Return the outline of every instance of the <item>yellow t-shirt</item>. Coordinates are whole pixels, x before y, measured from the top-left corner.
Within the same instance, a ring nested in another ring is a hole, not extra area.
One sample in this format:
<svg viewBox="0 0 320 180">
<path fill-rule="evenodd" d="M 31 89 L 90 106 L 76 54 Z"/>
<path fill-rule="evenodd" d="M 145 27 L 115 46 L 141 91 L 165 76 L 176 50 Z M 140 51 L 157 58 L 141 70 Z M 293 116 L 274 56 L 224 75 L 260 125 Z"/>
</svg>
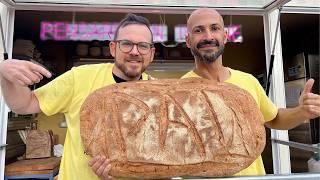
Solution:
<svg viewBox="0 0 320 180">
<path fill-rule="evenodd" d="M 86 65 L 73 68 L 44 86 L 34 91 L 35 94 L 39 102 L 42 112 L 49 116 L 58 113 L 64 113 L 68 127 L 64 145 L 64 151 L 59 173 L 59 180 L 90 180 L 99 179 L 91 169 L 87 162 L 92 158 L 84 154 L 84 149 L 80 134 L 80 119 L 79 114 L 80 108 L 86 98 L 90 93 L 99 88 L 116 83 L 113 78 L 112 73 L 113 64 L 98 64 L 94 65 Z M 143 72 L 142 79 L 144 80 L 148 80 L 148 75 Z"/>
<path fill-rule="evenodd" d="M 266 122 L 269 121 L 273 120 L 276 116 L 278 111 L 277 107 L 274 105 L 266 95 L 263 89 L 256 78 L 250 74 L 229 68 L 231 75 L 225 82 L 231 83 L 249 92 L 253 97 L 257 103 L 258 106 L 263 115 Z M 263 163 L 261 156 L 259 156 L 249 167 L 235 174 L 235 176 L 240 176 L 261 175 L 265 175 L 265 171 Z M 180 78 L 201 77 L 192 71 L 190 71 Z"/>
</svg>

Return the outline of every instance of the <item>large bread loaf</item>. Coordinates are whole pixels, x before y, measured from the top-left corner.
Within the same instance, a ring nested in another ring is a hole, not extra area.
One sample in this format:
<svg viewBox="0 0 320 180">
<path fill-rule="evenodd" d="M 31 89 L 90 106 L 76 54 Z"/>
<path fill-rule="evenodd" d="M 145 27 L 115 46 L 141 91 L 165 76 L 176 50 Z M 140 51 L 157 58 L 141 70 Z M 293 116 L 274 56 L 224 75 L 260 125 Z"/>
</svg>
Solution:
<svg viewBox="0 0 320 180">
<path fill-rule="evenodd" d="M 254 99 L 246 91 L 228 83 L 218 83 L 198 78 L 178 80 L 163 80 L 141 81 L 133 83 L 126 83 L 116 84 L 99 89 L 88 96 L 81 108 L 81 135 L 85 148 L 86 153 L 92 156 L 103 154 L 112 161 L 112 168 L 110 172 L 111 176 L 157 178 L 180 176 L 221 176 L 232 175 L 249 166 L 263 151 L 265 144 L 265 132 L 263 118 Z"/>
</svg>

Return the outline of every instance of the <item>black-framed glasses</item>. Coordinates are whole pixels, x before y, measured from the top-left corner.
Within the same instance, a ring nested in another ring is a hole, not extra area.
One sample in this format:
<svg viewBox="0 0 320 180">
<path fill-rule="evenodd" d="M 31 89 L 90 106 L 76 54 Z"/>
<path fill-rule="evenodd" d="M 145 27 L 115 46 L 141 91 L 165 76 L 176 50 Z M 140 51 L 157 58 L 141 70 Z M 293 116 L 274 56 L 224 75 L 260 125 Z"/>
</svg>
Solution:
<svg viewBox="0 0 320 180">
<path fill-rule="evenodd" d="M 152 47 L 153 49 L 154 45 L 151 43 L 145 42 L 141 42 L 135 43 L 129 40 L 116 40 L 118 41 L 114 41 L 119 43 L 119 47 L 122 52 L 127 53 L 131 52 L 135 44 L 137 47 L 137 49 L 140 54 L 144 55 L 149 53 Z"/>
</svg>

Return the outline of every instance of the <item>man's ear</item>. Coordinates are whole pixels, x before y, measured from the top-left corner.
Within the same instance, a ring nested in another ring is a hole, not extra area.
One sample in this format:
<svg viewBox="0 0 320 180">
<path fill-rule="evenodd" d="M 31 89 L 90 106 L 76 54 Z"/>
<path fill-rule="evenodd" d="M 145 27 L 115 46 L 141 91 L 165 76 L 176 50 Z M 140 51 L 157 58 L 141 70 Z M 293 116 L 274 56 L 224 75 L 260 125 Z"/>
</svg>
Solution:
<svg viewBox="0 0 320 180">
<path fill-rule="evenodd" d="M 116 51 L 116 42 L 112 41 L 111 40 L 109 44 L 110 50 L 110 54 L 111 52 L 112 57 L 115 57 Z"/>
<path fill-rule="evenodd" d="M 189 33 L 186 33 L 185 38 L 187 47 L 190 48 L 191 42 L 190 41 L 190 37 Z"/>
<path fill-rule="evenodd" d="M 228 32 L 226 31 L 224 31 L 224 43 L 225 45 L 228 41 Z"/>
<path fill-rule="evenodd" d="M 150 56 L 151 54 L 150 61 L 151 63 L 154 59 L 155 51 L 156 50 L 154 46 L 152 49 L 151 47 L 151 52 Z"/>
</svg>

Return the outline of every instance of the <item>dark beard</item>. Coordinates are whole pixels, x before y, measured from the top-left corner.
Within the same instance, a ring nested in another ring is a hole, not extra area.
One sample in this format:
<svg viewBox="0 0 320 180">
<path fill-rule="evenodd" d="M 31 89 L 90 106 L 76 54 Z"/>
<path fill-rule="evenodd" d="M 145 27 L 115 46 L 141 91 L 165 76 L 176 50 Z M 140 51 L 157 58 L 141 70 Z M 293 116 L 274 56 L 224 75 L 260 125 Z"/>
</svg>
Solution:
<svg viewBox="0 0 320 180">
<path fill-rule="evenodd" d="M 131 79 L 133 79 L 137 77 L 140 77 L 141 75 L 145 70 L 145 69 L 143 66 L 140 72 L 139 71 L 135 72 L 131 72 L 123 65 L 125 64 L 120 64 L 116 61 L 115 60 L 115 65 L 128 77 Z"/>
<path fill-rule="evenodd" d="M 204 42 L 199 42 L 197 45 L 197 47 L 191 47 L 191 52 L 196 58 L 197 59 L 203 62 L 208 63 L 212 63 L 216 61 L 220 55 L 222 55 L 224 51 L 224 46 L 223 42 L 220 46 L 218 42 L 210 41 L 206 41 Z M 202 44 L 216 44 L 217 47 L 218 45 L 218 50 L 217 52 L 213 52 L 209 51 L 201 53 L 198 49 Z"/>
</svg>

